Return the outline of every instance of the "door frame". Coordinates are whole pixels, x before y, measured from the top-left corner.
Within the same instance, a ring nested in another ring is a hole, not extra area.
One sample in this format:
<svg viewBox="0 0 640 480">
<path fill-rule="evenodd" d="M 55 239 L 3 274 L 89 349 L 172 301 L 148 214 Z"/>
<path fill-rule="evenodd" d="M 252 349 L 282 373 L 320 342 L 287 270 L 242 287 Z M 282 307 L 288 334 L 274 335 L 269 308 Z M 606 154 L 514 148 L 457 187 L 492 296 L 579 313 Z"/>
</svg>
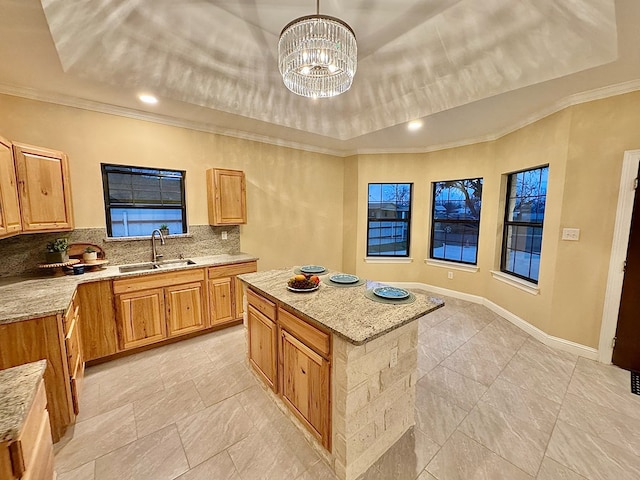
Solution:
<svg viewBox="0 0 640 480">
<path fill-rule="evenodd" d="M 628 246 L 633 208 L 636 192 L 634 185 L 640 163 L 640 150 L 629 150 L 624 153 L 614 231 L 604 303 L 599 344 L 599 361 L 606 364 L 612 364 L 613 347 L 612 342 L 616 332 L 624 276 L 624 263 L 627 257 Z"/>
</svg>

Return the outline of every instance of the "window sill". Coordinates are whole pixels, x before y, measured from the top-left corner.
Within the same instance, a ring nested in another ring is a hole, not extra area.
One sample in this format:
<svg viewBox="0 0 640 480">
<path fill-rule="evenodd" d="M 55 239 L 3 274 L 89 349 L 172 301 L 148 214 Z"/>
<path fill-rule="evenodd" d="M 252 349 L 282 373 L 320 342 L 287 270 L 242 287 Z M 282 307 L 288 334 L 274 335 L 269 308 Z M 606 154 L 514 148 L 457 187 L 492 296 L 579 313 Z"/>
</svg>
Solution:
<svg viewBox="0 0 640 480">
<path fill-rule="evenodd" d="M 435 259 L 425 259 L 424 262 L 428 265 L 442 268 L 446 268 L 451 270 L 455 270 L 474 273 L 478 272 L 479 268 L 475 265 L 465 264 L 454 262 L 446 261 Z"/>
<path fill-rule="evenodd" d="M 510 285 L 515 287 L 532 295 L 539 295 L 539 286 L 533 283 L 523 280 L 500 271 L 493 271 L 492 269 L 491 273 L 494 279 Z"/>
<path fill-rule="evenodd" d="M 151 237 L 149 234 L 145 236 L 141 236 L 119 237 L 105 237 L 104 240 L 105 243 L 115 242 L 138 241 L 149 241 Z M 186 233 L 182 234 L 171 234 L 163 236 L 165 239 L 180 238 L 191 238 L 194 236 L 190 233 Z"/>
<path fill-rule="evenodd" d="M 406 263 L 412 263 L 414 258 L 408 257 L 365 257 L 364 259 L 365 263 L 370 263 L 375 264 L 373 263 L 383 264 Z"/>
</svg>

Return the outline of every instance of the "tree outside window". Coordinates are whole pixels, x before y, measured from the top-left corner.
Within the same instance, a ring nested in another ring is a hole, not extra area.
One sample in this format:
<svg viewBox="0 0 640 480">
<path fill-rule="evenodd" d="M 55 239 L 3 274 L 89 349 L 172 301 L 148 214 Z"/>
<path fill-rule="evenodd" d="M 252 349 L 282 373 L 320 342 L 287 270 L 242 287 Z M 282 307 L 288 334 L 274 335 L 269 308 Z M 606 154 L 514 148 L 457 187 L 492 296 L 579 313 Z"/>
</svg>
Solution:
<svg viewBox="0 0 640 480">
<path fill-rule="evenodd" d="M 433 187 L 430 258 L 469 264 L 477 264 L 477 257 L 483 178 L 481 178 L 434 182 Z"/>
<path fill-rule="evenodd" d="M 368 185 L 368 219 L 367 242 L 367 256 L 404 257 L 409 256 L 412 185 L 411 183 L 376 183 Z"/>
</svg>

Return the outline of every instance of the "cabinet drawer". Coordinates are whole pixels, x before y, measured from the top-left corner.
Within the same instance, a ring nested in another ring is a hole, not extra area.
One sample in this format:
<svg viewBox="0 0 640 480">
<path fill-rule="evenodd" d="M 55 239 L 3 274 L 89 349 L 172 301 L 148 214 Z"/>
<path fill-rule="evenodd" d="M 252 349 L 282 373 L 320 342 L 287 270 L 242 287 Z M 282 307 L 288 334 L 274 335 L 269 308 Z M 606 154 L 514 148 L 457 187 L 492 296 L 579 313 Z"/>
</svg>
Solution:
<svg viewBox="0 0 640 480">
<path fill-rule="evenodd" d="M 252 273 L 257 271 L 257 262 L 254 261 L 237 264 L 234 264 L 217 266 L 208 268 L 208 278 L 210 279 L 227 277 L 234 276 L 246 273 Z"/>
<path fill-rule="evenodd" d="M 71 375 L 80 358 L 80 343 L 78 318 L 76 315 L 69 324 L 71 324 L 65 337 L 65 344 L 67 353 L 69 369 Z"/>
<path fill-rule="evenodd" d="M 276 317 L 276 305 L 272 302 L 261 296 L 249 289 L 246 290 L 248 304 L 251 305 L 271 320 L 275 321 Z"/>
<path fill-rule="evenodd" d="M 78 317 L 79 311 L 79 304 L 76 297 L 77 295 L 75 290 L 72 299 L 63 317 L 63 322 L 65 331 L 65 335 L 68 334 L 74 319 Z"/>
<path fill-rule="evenodd" d="M 296 337 L 311 349 L 328 359 L 330 352 L 330 335 L 324 332 L 295 316 L 282 308 L 278 308 L 278 322 L 281 327 Z"/>
<path fill-rule="evenodd" d="M 155 273 L 147 275 L 113 281 L 113 288 L 114 294 L 118 294 L 157 288 L 185 283 L 197 282 L 205 280 L 205 272 L 203 268 L 190 270 L 161 273 Z"/>
</svg>

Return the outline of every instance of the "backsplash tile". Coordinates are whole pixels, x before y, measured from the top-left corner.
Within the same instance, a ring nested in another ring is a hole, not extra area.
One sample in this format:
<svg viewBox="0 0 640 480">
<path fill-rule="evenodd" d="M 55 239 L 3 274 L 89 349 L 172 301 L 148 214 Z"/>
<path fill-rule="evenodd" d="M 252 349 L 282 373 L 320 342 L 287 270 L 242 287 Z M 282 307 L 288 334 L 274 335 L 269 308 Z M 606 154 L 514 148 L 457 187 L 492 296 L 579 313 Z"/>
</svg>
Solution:
<svg viewBox="0 0 640 480">
<path fill-rule="evenodd" d="M 60 238 L 68 238 L 69 243 L 83 242 L 96 244 L 103 248 L 107 259 L 113 264 L 121 264 L 151 261 L 151 239 L 139 240 L 105 241 L 106 233 L 105 228 L 84 228 L 68 232 L 25 234 L 0 240 L 0 277 L 39 273 L 38 264 L 45 262 L 45 249 L 47 242 Z M 157 242 L 157 251 L 167 259 L 182 257 L 240 253 L 240 226 L 215 227 L 207 225 L 191 225 L 189 229 L 189 236 L 169 236 L 164 246 Z M 228 240 L 221 240 L 222 231 L 227 231 Z"/>
</svg>

